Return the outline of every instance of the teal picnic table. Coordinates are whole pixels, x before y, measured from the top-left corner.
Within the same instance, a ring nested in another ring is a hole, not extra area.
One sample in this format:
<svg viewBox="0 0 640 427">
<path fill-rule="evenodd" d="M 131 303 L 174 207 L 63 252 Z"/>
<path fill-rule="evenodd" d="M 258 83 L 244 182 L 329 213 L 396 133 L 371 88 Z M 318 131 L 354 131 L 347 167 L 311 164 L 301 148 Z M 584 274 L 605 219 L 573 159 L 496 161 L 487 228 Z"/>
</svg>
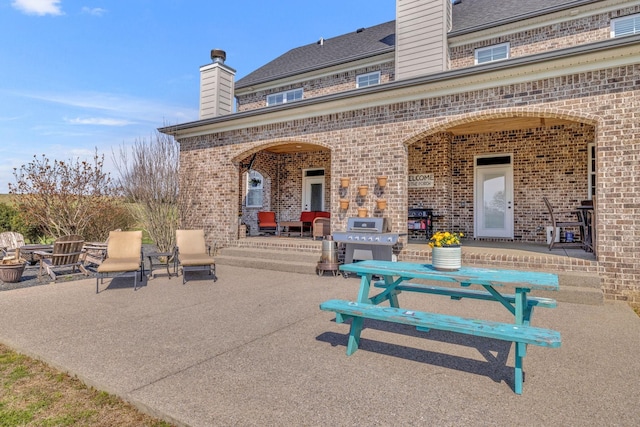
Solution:
<svg viewBox="0 0 640 427">
<path fill-rule="evenodd" d="M 330 300 L 319 305 L 322 310 L 336 312 L 336 322 L 342 323 L 348 319 L 352 320 L 347 347 L 347 355 L 353 354 L 358 348 L 364 319 L 367 318 L 410 325 L 421 331 L 436 329 L 515 342 L 515 366 L 514 389 L 517 394 L 522 394 L 523 372 L 523 361 L 528 344 L 554 348 L 561 346 L 560 332 L 531 326 L 531 319 L 535 307 L 552 308 L 556 306 L 556 300 L 528 295 L 533 290 L 558 291 L 559 287 L 557 275 L 549 273 L 469 267 L 463 267 L 456 271 L 439 271 L 429 264 L 370 260 L 340 266 L 341 271 L 359 274 L 361 280 L 356 301 Z M 513 324 L 417 311 L 400 308 L 398 295 L 403 292 L 414 292 L 441 295 L 458 300 L 464 298 L 498 302 L 513 315 Z M 447 282 L 454 286 L 434 286 L 411 282 L 413 278 Z M 370 296 L 372 287 L 381 289 L 380 293 Z M 515 288 L 515 293 L 507 293 L 503 290 L 507 288 Z M 471 285 L 480 285 L 483 289 L 471 289 Z M 379 304 L 389 301 L 389 307 Z M 383 279 L 374 281 L 374 277 Z"/>
</svg>

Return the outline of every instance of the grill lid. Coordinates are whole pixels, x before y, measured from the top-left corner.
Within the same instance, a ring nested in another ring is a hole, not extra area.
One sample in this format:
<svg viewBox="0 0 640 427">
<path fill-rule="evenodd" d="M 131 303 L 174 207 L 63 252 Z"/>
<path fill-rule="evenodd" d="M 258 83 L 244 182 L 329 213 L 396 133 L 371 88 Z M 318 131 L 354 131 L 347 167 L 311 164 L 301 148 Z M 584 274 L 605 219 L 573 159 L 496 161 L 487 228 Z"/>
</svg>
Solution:
<svg viewBox="0 0 640 427">
<path fill-rule="evenodd" d="M 354 232 L 377 233 L 384 233 L 390 231 L 388 224 L 387 218 L 374 217 L 368 218 L 352 217 L 354 218 L 348 218 L 347 225 L 347 232 Z"/>
</svg>

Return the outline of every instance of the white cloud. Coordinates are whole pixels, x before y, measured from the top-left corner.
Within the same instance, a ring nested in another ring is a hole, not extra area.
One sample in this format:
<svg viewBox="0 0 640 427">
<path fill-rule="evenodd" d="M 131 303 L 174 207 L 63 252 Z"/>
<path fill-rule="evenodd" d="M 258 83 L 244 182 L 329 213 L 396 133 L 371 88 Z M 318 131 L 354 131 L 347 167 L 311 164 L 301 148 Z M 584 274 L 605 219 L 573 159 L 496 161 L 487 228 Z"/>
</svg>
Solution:
<svg viewBox="0 0 640 427">
<path fill-rule="evenodd" d="M 96 16 L 101 16 L 107 12 L 107 10 L 99 7 L 94 8 L 86 7 L 86 6 L 82 8 L 82 13 L 88 14 Z"/>
<path fill-rule="evenodd" d="M 83 118 L 65 119 L 66 122 L 71 124 L 88 125 L 111 126 L 126 126 L 135 123 L 130 121 L 122 119 L 103 118 L 95 117 L 90 118 Z"/>
<path fill-rule="evenodd" d="M 62 0 L 14 0 L 12 4 L 13 7 L 27 14 L 31 14 L 43 16 L 48 14 L 53 15 L 62 15 L 63 13 L 61 9 L 60 2 Z"/>
</svg>

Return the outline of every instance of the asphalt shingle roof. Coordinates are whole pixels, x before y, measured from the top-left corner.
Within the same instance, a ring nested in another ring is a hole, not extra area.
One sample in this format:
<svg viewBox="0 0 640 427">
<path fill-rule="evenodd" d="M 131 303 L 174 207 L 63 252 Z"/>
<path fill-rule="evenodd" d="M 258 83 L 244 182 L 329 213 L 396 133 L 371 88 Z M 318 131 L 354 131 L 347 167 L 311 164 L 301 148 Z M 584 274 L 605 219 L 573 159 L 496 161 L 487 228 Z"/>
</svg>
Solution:
<svg viewBox="0 0 640 427">
<path fill-rule="evenodd" d="M 395 50 L 395 20 L 324 40 L 322 44 L 318 42 L 295 48 L 287 52 L 237 81 L 234 87 L 238 89 L 294 75 L 393 51 Z M 463 0 L 458 3 L 454 3 L 452 11 L 452 33 L 463 33 L 509 22 L 515 22 L 537 14 L 541 15 L 583 4 L 592 3 L 603 0 Z"/>
</svg>

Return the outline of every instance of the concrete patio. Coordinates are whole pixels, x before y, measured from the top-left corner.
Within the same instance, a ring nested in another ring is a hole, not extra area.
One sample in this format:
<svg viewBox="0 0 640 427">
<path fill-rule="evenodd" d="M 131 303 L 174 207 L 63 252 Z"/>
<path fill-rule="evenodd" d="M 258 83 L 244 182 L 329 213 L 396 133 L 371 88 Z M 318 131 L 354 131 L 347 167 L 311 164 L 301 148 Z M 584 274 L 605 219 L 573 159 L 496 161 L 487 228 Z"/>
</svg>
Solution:
<svg viewBox="0 0 640 427">
<path fill-rule="evenodd" d="M 513 346 L 503 342 L 439 332 L 420 333 L 403 326 L 366 322 L 360 350 L 350 357 L 345 355 L 348 326 L 335 323 L 333 314 L 319 311 L 318 303 L 331 298 L 355 299 L 359 279 L 283 272 L 219 265 L 216 284 L 204 276 L 183 285 L 181 279 L 161 276 L 143 282 L 143 287 L 134 293 L 130 277 L 107 280 L 97 295 L 93 278 L 0 292 L 0 342 L 77 376 L 91 386 L 117 394 L 150 413 L 180 425 L 197 426 L 238 425 L 583 425 L 635 425 L 640 417 L 638 402 L 640 362 L 640 319 L 627 305 L 607 303 L 600 305 L 560 303 L 557 308 L 536 310 L 532 324 L 561 331 L 563 342 L 561 349 L 530 347 L 525 362 L 526 378 L 522 397 L 513 393 Z M 400 302 L 413 308 L 506 321 L 510 315 L 498 304 L 468 300 L 454 301 L 436 296 L 402 294 Z"/>
</svg>

